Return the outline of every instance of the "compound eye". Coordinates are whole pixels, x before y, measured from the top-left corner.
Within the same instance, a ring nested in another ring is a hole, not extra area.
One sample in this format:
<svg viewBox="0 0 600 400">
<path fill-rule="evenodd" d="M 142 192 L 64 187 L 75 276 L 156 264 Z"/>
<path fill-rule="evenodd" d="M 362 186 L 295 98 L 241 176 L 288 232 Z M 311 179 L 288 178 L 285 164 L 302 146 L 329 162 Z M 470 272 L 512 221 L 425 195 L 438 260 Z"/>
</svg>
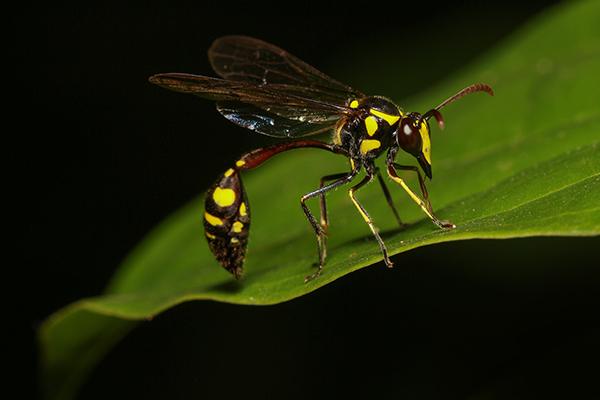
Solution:
<svg viewBox="0 0 600 400">
<path fill-rule="evenodd" d="M 413 116 L 409 115 L 401 120 L 398 130 L 397 137 L 398 142 L 402 149 L 412 154 L 417 154 L 421 149 L 421 136 L 418 129 L 416 125 L 417 121 Z"/>
</svg>

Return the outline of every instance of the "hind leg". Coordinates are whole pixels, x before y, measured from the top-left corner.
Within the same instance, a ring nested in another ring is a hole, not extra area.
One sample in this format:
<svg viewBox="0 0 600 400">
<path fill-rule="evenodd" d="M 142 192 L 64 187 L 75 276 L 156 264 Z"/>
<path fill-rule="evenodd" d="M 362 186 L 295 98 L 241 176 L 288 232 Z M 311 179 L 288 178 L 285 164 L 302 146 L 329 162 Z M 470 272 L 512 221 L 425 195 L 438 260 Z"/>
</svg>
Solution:
<svg viewBox="0 0 600 400">
<path fill-rule="evenodd" d="M 316 272 L 306 277 L 305 283 L 319 276 L 322 271 L 326 256 L 326 232 L 328 223 L 325 200 L 324 198 L 326 193 L 338 187 L 351 182 L 360 170 L 357 168 L 347 173 L 336 174 L 327 176 L 322 178 L 320 188 L 301 197 L 301 205 L 304 212 L 316 235 L 318 252 L 318 268 Z M 306 204 L 306 201 L 317 196 L 321 197 L 321 222 L 320 225 Z M 335 179 L 335 181 L 327 185 L 323 186 L 323 181 L 327 178 Z"/>
</svg>

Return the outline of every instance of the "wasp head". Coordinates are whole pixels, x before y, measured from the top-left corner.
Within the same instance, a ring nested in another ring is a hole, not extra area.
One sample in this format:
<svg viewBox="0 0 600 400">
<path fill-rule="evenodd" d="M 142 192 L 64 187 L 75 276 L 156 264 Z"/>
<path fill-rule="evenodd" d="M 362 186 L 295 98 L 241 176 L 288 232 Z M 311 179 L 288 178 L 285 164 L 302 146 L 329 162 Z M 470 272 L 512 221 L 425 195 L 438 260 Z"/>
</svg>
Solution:
<svg viewBox="0 0 600 400">
<path fill-rule="evenodd" d="M 431 151 L 430 128 L 428 122 L 431 117 L 435 118 L 440 128 L 444 129 L 444 120 L 440 112 L 443 107 L 471 93 L 480 92 L 485 92 L 492 96 L 494 93 L 491 87 L 482 83 L 477 83 L 467 87 L 450 97 L 434 108 L 422 115 L 416 112 L 410 113 L 403 116 L 398 126 L 396 137 L 398 145 L 405 151 L 415 156 L 426 175 L 431 179 L 432 175 L 431 170 Z"/>
<path fill-rule="evenodd" d="M 413 155 L 417 160 L 426 175 L 431 179 L 432 175 L 431 166 L 431 151 L 430 128 L 427 120 L 420 114 L 416 112 L 412 112 L 403 116 L 398 126 L 396 137 L 398 145 L 405 151 Z"/>
</svg>

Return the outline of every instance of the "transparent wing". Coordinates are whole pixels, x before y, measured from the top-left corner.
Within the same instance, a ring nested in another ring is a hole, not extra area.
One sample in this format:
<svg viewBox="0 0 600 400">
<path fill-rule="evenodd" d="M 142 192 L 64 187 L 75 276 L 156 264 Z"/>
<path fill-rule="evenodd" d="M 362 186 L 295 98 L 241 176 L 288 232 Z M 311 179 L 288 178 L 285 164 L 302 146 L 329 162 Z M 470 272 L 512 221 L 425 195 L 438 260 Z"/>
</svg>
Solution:
<svg viewBox="0 0 600 400">
<path fill-rule="evenodd" d="M 315 135 L 332 131 L 337 121 L 337 117 L 332 121 L 326 121 L 319 123 L 307 123 L 301 120 L 285 118 L 252 105 L 233 101 L 217 102 L 217 110 L 227 119 L 235 124 L 256 132 L 269 136 L 280 137 L 297 137 Z"/>
<path fill-rule="evenodd" d="M 289 129 L 288 133 L 277 134 L 270 130 L 268 134 L 258 129 L 258 132 L 274 136 L 295 136 L 289 132 L 306 132 L 313 129 L 300 129 L 299 124 L 333 125 L 342 115 L 353 111 L 344 104 L 336 103 L 316 96 L 313 89 L 280 84 L 257 85 L 250 82 L 234 81 L 195 75 L 178 73 L 157 74 L 149 78 L 151 82 L 165 88 L 179 92 L 191 94 L 204 98 L 227 104 L 226 112 L 221 112 L 231 121 L 245 127 L 252 127 L 252 121 L 271 120 L 277 120 L 279 125 Z M 234 106 L 239 108 L 239 117 L 234 117 Z M 288 120 L 285 124 L 284 119 Z"/>
<path fill-rule="evenodd" d="M 348 106 L 349 100 L 364 97 L 363 93 L 333 79 L 280 48 L 260 40 L 243 36 L 228 36 L 216 40 L 209 50 L 209 59 L 214 69 L 223 79 L 179 73 L 161 74 L 151 77 L 150 82 L 175 91 L 192 94 L 208 99 L 216 101 L 219 112 L 229 120 L 238 125 L 269 136 L 294 137 L 313 135 L 332 129 L 341 116 L 354 112 Z"/>
<path fill-rule="evenodd" d="M 295 86 L 310 89 L 312 93 L 330 101 L 344 104 L 348 98 L 364 97 L 363 93 L 337 81 L 282 49 L 278 47 L 255 38 L 243 36 L 226 36 L 216 40 L 208 51 L 208 56 L 213 68 L 217 74 L 228 80 L 251 82 L 258 85 L 271 84 L 279 84 Z"/>
</svg>

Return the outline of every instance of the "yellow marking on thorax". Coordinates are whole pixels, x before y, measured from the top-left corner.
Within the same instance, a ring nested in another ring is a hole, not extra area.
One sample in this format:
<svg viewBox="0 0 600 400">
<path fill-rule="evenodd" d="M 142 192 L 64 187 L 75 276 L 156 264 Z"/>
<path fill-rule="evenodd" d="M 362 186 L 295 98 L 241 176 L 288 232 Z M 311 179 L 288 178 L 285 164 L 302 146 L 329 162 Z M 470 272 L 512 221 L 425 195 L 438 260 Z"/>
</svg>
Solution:
<svg viewBox="0 0 600 400">
<path fill-rule="evenodd" d="M 239 222 L 240 221 L 235 221 L 233 225 L 232 226 L 232 231 L 236 233 L 238 233 L 242 232 L 243 227 L 244 227 L 243 223 Z"/>
<path fill-rule="evenodd" d="M 425 157 L 425 158 L 430 165 L 431 165 L 431 149 L 430 134 L 429 129 L 427 123 L 423 121 L 419 130 L 420 136 L 421 134 L 422 144 L 422 152 Z"/>
<path fill-rule="evenodd" d="M 241 167 L 247 163 L 243 160 L 239 160 L 236 162 L 236 166 L 239 167 Z"/>
<path fill-rule="evenodd" d="M 365 155 L 366 154 L 370 151 L 378 148 L 381 146 L 381 142 L 378 140 L 370 140 L 366 139 L 361 142 L 360 149 L 361 154 Z"/>
<path fill-rule="evenodd" d="M 205 232 L 206 237 L 212 240 L 216 239 L 216 236 L 208 232 Z"/>
<path fill-rule="evenodd" d="M 393 115 L 385 113 L 375 109 L 370 109 L 370 114 L 374 115 L 386 121 L 390 126 L 397 122 L 400 118 L 400 116 Z"/>
<path fill-rule="evenodd" d="M 219 226 L 223 225 L 223 221 L 219 218 L 212 215 L 207 212 L 205 212 L 204 215 L 205 220 L 211 225 L 214 226 Z"/>
<path fill-rule="evenodd" d="M 373 136 L 376 132 L 378 129 L 378 124 L 376 118 L 372 116 L 367 116 L 364 122 L 366 127 L 367 132 L 369 136 Z"/>
<path fill-rule="evenodd" d="M 227 170 L 224 174 L 225 177 L 229 177 L 234 173 L 234 169 L 231 168 Z"/>
<path fill-rule="evenodd" d="M 350 102 L 349 107 L 355 109 L 359 106 L 359 102 L 355 99 Z"/>
<path fill-rule="evenodd" d="M 238 239 L 234 237 L 235 238 L 231 238 L 230 241 L 231 243 L 235 244 L 239 243 L 239 240 Z"/>
<path fill-rule="evenodd" d="M 226 207 L 231 206 L 235 201 L 236 195 L 233 189 L 217 187 L 213 193 L 212 197 L 214 201 L 218 206 L 222 207 Z"/>
<path fill-rule="evenodd" d="M 239 208 L 239 213 L 242 217 L 247 215 L 247 210 L 246 206 L 244 202 L 242 202 Z"/>
</svg>

